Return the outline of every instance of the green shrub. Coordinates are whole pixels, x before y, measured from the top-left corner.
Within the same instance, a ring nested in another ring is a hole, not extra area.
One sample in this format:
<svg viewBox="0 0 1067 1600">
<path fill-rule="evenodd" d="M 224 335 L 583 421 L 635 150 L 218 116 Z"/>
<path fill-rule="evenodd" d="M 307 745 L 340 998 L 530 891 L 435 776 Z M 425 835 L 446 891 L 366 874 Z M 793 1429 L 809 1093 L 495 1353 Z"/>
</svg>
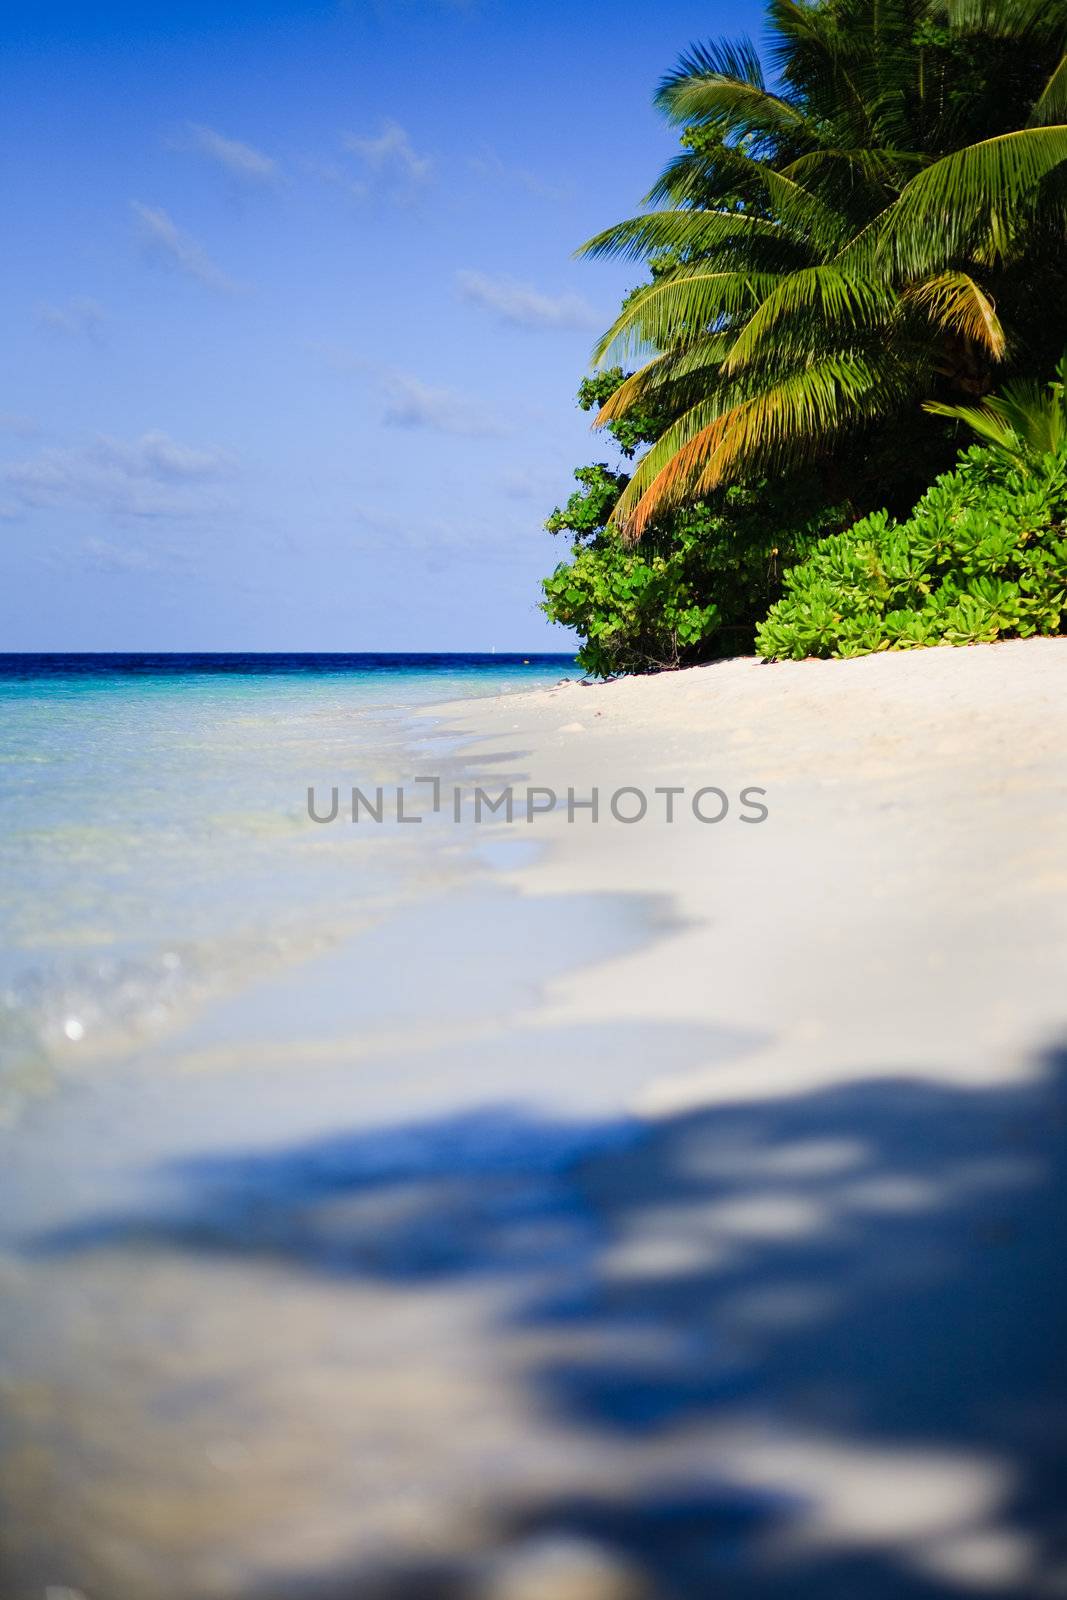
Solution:
<svg viewBox="0 0 1067 1600">
<path fill-rule="evenodd" d="M 856 655 L 941 644 L 959 645 L 1063 631 L 1067 602 L 1067 449 L 1016 461 L 1000 450 L 975 446 L 962 455 L 955 469 L 937 479 L 905 522 L 897 524 L 883 511 L 867 516 L 847 530 L 819 541 L 805 558 L 784 576 L 785 593 L 755 632 L 757 653 L 771 659 Z"/>
<path fill-rule="evenodd" d="M 629 549 L 613 534 L 604 534 L 590 545 L 575 545 L 570 562 L 562 564 L 543 582 L 544 608 L 550 619 L 575 629 L 582 639 L 577 661 L 586 672 L 599 676 L 677 666 L 698 656 L 721 622 L 720 608 L 709 598 L 709 551 L 697 532 L 687 527 L 667 548 L 653 549 L 652 542 Z"/>
<path fill-rule="evenodd" d="M 780 592 L 783 567 L 807 550 L 829 520 L 817 497 L 807 504 L 801 491 L 791 505 L 779 502 L 780 516 L 767 516 L 766 507 L 775 495 L 767 484 L 754 488 L 731 487 L 714 504 L 699 503 L 655 524 L 636 546 L 625 545 L 613 528 L 603 526 L 619 492 L 620 477 L 605 467 L 589 467 L 575 472 L 584 488 L 547 522 L 550 531 L 572 530 L 575 536 L 569 557 L 543 583 L 543 609 L 551 620 L 575 629 L 581 639 L 577 662 L 586 672 L 599 676 L 673 668 L 752 649 L 755 624 Z"/>
</svg>

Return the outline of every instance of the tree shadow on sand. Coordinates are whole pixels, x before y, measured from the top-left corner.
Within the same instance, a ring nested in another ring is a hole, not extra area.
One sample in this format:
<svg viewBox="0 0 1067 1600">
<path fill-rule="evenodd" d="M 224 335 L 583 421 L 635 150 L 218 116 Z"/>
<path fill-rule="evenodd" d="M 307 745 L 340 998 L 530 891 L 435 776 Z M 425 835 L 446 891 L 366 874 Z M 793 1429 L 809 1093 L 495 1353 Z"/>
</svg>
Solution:
<svg viewBox="0 0 1067 1600">
<path fill-rule="evenodd" d="M 648 1594 L 676 1600 L 715 1595 L 742 1600 L 943 1600 L 962 1595 L 1067 1595 L 1067 1430 L 1064 1091 L 1067 1051 L 1059 1050 L 1026 1083 L 978 1090 L 889 1078 L 673 1116 L 650 1126 L 557 1124 L 505 1110 L 182 1164 L 177 1205 L 160 1216 L 105 1217 L 34 1243 L 34 1253 L 160 1249 L 271 1261 L 297 1273 L 404 1286 L 493 1284 L 507 1287 L 499 1335 L 532 1341 L 523 1374 L 534 1408 L 620 1468 L 560 1493 L 486 1486 L 488 1539 L 480 1549 L 429 1564 L 399 1549 L 388 1561 L 252 1584 L 246 1600 L 475 1600 L 498 1593 L 510 1560 L 559 1538 L 599 1552 L 617 1589 L 567 1587 L 568 1578 L 515 1595 Z"/>
</svg>

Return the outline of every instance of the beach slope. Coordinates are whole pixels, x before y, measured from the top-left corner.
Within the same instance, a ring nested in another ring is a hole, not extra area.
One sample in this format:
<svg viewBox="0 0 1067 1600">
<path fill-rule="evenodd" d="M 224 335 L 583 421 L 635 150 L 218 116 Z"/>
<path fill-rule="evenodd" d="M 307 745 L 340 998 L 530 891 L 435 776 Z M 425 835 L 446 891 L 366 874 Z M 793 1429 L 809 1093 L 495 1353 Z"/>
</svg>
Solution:
<svg viewBox="0 0 1067 1600">
<path fill-rule="evenodd" d="M 687 1020 L 748 1036 L 753 1046 L 729 1064 L 662 1077 L 651 1060 L 643 1108 L 657 1111 L 802 1090 L 879 1073 L 977 1086 L 1025 1079 L 1067 1026 L 1067 811 L 1067 639 L 769 665 L 746 658 L 672 674 L 550 689 L 447 712 L 449 725 L 477 734 L 477 751 L 508 743 L 524 751 L 517 799 L 529 785 L 554 791 L 557 809 L 510 830 L 544 843 L 544 854 L 511 877 L 528 897 L 566 892 L 645 897 L 662 925 L 650 946 L 552 984 L 541 1023 Z M 492 762 L 480 770 L 475 753 L 471 769 L 491 788 Z M 597 790 L 596 822 L 586 802 Z"/>
</svg>

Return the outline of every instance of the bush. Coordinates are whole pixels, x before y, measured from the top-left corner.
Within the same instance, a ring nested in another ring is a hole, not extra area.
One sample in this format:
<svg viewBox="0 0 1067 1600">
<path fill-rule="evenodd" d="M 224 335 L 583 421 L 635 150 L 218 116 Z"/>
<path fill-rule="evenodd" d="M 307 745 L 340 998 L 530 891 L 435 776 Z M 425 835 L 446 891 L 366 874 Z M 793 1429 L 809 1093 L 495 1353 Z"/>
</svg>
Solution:
<svg viewBox="0 0 1067 1600">
<path fill-rule="evenodd" d="M 618 477 L 602 466 L 575 472 L 585 488 L 546 524 L 552 532 L 565 527 L 577 532 L 570 558 L 545 579 L 543 609 L 551 620 L 575 629 L 582 639 L 577 661 L 584 670 L 599 677 L 677 667 L 752 649 L 756 621 L 780 592 L 783 568 L 808 549 L 830 520 L 816 496 L 807 506 L 802 492 L 789 508 L 793 524 L 784 530 L 785 516 L 766 515 L 771 489 L 732 487 L 714 504 L 699 503 L 655 524 L 637 546 L 626 546 L 612 527 L 603 526 L 619 492 Z"/>
<path fill-rule="evenodd" d="M 756 631 L 756 651 L 769 659 L 860 655 L 886 649 L 903 649 L 942 644 L 960 645 L 1063 631 L 1067 599 L 1067 449 L 1014 462 L 1001 450 L 972 446 L 952 470 L 936 480 L 904 523 L 895 523 L 883 510 L 866 517 L 844 532 L 822 539 L 784 578 L 785 593 Z"/>
<path fill-rule="evenodd" d="M 670 547 L 655 552 L 650 544 L 629 550 L 612 534 L 603 535 L 591 545 L 574 547 L 571 559 L 543 581 L 544 609 L 550 619 L 575 629 L 582 638 L 577 660 L 584 671 L 599 676 L 677 666 L 699 654 L 706 641 L 715 633 L 722 617 L 718 606 L 709 600 L 708 553 L 698 534 L 687 528 Z"/>
</svg>

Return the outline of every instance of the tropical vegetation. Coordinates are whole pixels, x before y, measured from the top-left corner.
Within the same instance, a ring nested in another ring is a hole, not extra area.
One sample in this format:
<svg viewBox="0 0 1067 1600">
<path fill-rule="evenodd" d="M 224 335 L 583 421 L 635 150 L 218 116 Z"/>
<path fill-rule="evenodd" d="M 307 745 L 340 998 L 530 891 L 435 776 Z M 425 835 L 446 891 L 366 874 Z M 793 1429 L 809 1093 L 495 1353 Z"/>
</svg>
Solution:
<svg viewBox="0 0 1067 1600">
<path fill-rule="evenodd" d="M 757 629 L 757 652 L 764 657 L 848 656 L 938 644 L 958 645 L 1061 632 L 1067 607 L 1067 448 L 1019 462 L 1000 449 L 972 447 L 955 470 L 939 477 L 904 523 L 896 524 L 884 510 L 873 514 L 844 532 L 825 539 L 785 576 L 785 594 Z"/>
<path fill-rule="evenodd" d="M 545 523 L 551 533 L 571 537 L 570 558 L 544 581 L 544 609 L 551 619 L 576 630 L 583 641 L 577 657 L 583 670 L 598 676 L 672 668 L 754 648 L 755 624 L 781 592 L 781 573 L 812 546 L 828 520 L 816 475 L 795 476 L 786 493 L 770 481 L 732 485 L 710 499 L 675 508 L 654 521 L 639 544 L 624 542 L 610 525 L 612 513 L 628 482 L 627 473 L 602 462 L 576 468 L 577 491 Z M 663 423 L 650 413 L 607 424 L 625 458 L 654 440 Z M 584 410 L 600 405 L 624 379 L 620 368 L 583 381 L 578 399 Z"/>
<path fill-rule="evenodd" d="M 895 522 L 952 463 L 967 425 L 995 444 L 998 432 L 1024 441 L 1011 469 L 1027 481 L 1049 475 L 1016 425 L 1067 342 L 1067 0 L 769 0 L 766 59 L 746 39 L 693 46 L 659 87 L 657 104 L 681 130 L 682 146 L 646 198 L 647 210 L 600 233 L 583 247 L 584 254 L 642 260 L 649 271 L 598 344 L 594 359 L 613 374 L 599 399 L 598 423 L 643 449 L 631 470 L 583 482 L 591 524 L 580 530 L 557 512 L 554 528 L 576 534 L 572 557 L 545 584 L 548 614 L 579 626 L 592 671 L 679 662 L 723 648 L 723 627 L 754 628 L 781 578 L 821 532 L 867 555 L 912 525 Z M 958 493 L 961 514 L 1007 518 L 1005 462 L 971 454 L 951 481 L 942 477 L 930 492 L 940 507 Z M 957 551 L 924 574 L 926 602 L 962 580 L 1024 584 L 1035 577 L 1021 565 L 971 572 L 966 564 L 986 557 Z M 767 622 L 773 634 L 829 552 L 820 545 Z M 915 609 L 920 591 L 894 591 L 885 613 Z M 1019 632 L 1048 620 L 1021 602 Z M 768 582 L 750 582 L 778 550 Z M 803 500 L 799 527 L 781 513 Z M 937 514 L 921 499 L 918 520 Z"/>
</svg>

